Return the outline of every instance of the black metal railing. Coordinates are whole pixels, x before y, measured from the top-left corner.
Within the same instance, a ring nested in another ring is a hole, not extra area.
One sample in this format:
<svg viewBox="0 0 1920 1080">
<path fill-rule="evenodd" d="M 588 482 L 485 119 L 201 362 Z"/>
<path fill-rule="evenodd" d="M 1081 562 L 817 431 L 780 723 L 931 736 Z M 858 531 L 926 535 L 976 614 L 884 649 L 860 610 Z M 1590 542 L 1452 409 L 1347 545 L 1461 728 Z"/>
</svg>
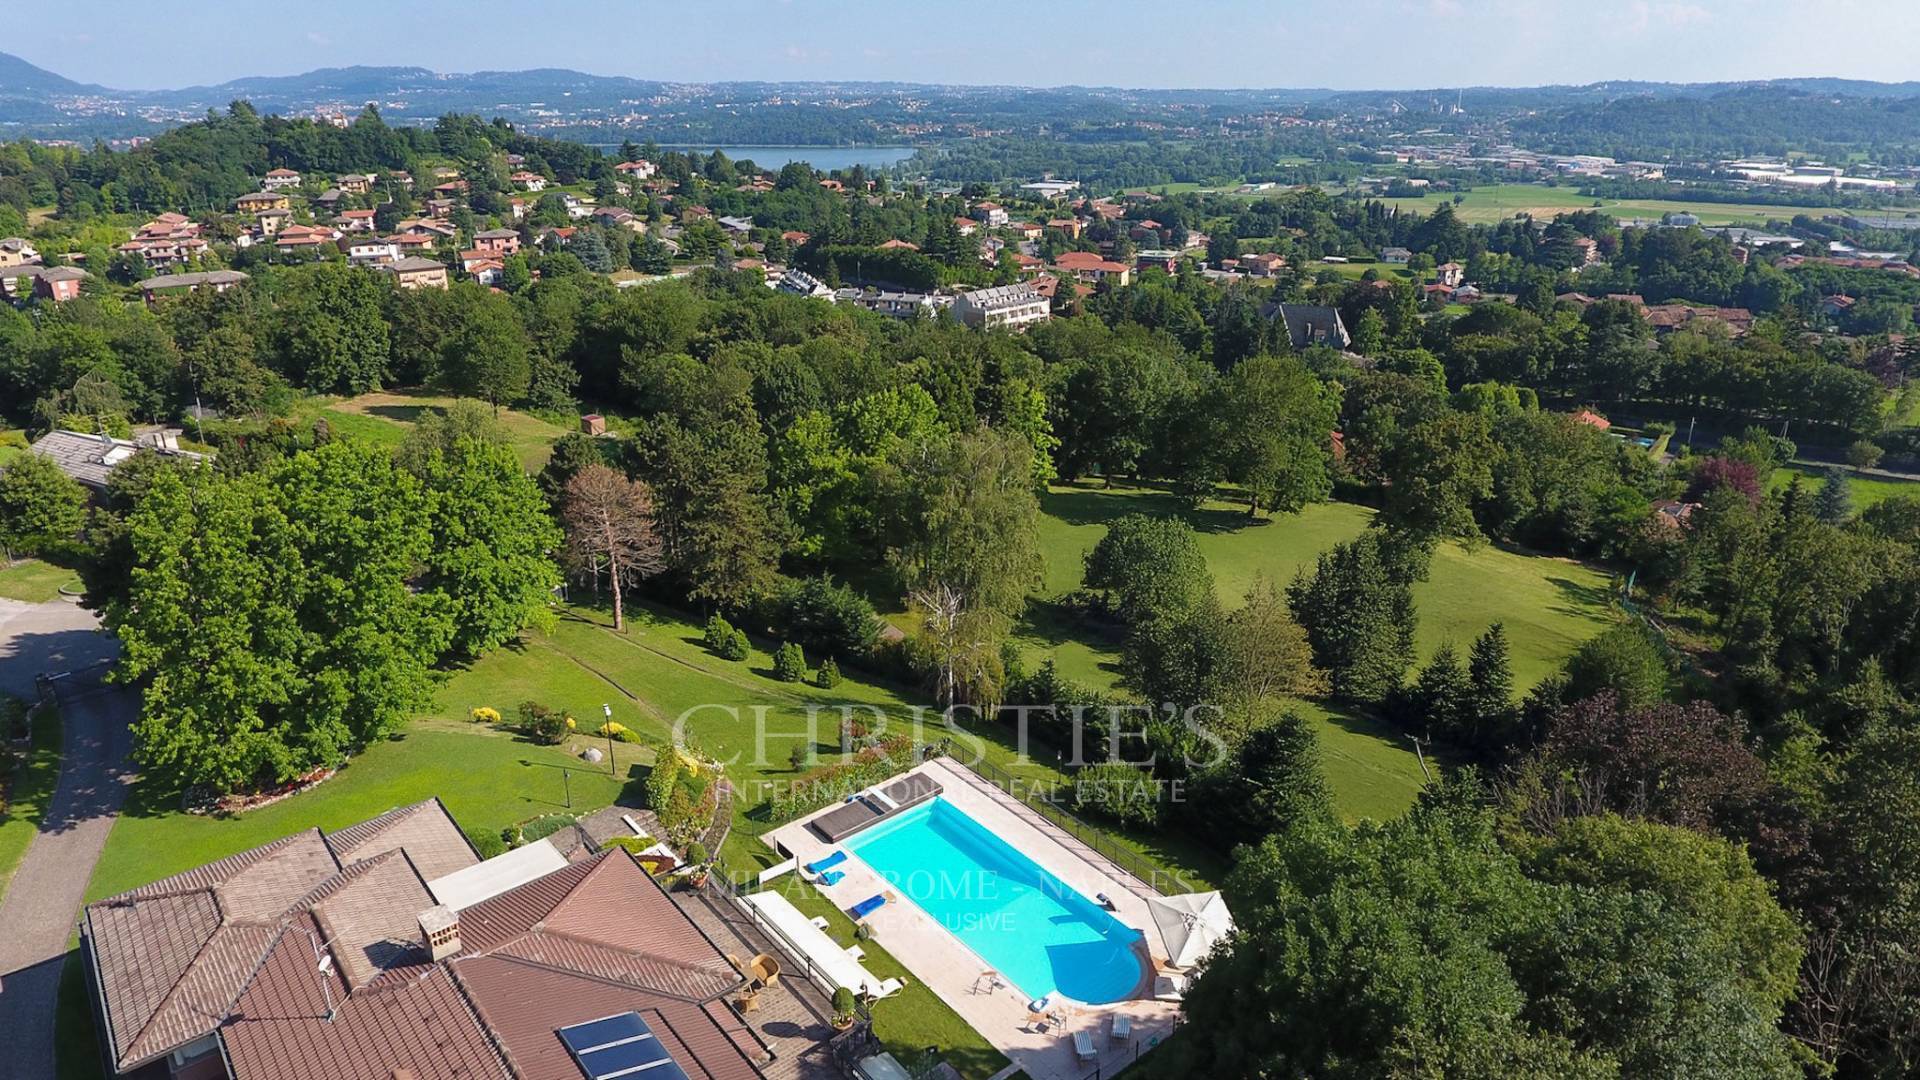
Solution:
<svg viewBox="0 0 1920 1080">
<path fill-rule="evenodd" d="M 1064 808 L 1056 799 L 1062 787 L 1056 782 L 1021 779 L 983 759 L 976 761 L 950 755 L 947 760 L 955 762 L 1034 810 L 1045 819 L 1156 892 L 1165 895 L 1191 891 L 1190 885 L 1177 873 L 1159 865 L 1122 843 L 1109 832 L 1085 821 Z"/>
<path fill-rule="evenodd" d="M 744 899 L 749 891 L 736 883 L 724 871 L 709 874 L 702 888 L 710 891 L 717 896 L 719 902 L 730 906 L 743 915 L 770 941 L 775 943 L 788 958 L 798 964 L 803 974 L 831 1000 L 837 985 L 813 964 L 813 960 L 795 946 L 791 946 L 777 929 L 762 918 L 760 913 Z M 855 995 L 855 1025 L 871 1024 L 872 1018 L 868 1003 Z"/>
</svg>

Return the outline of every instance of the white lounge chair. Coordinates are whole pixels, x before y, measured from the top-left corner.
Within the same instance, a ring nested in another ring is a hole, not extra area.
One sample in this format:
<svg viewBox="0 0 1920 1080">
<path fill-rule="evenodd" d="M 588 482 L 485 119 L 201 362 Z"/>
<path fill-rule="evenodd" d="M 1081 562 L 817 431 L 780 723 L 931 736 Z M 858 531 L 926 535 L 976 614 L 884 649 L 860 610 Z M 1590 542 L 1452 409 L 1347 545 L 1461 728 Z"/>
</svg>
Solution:
<svg viewBox="0 0 1920 1080">
<path fill-rule="evenodd" d="M 1153 997 L 1162 1000 L 1178 1001 L 1183 999 L 1187 983 L 1187 975 L 1171 972 L 1164 972 L 1155 976 Z"/>
<path fill-rule="evenodd" d="M 815 927 L 823 931 L 827 930 L 829 926 L 829 920 L 823 916 L 815 916 L 808 921 Z"/>
<path fill-rule="evenodd" d="M 872 1000 L 879 1000 L 889 997 L 901 991 L 904 987 L 904 983 L 899 978 L 888 978 L 873 987 Z"/>
<path fill-rule="evenodd" d="M 1097 1055 L 1091 1034 L 1084 1029 L 1072 1032 L 1072 1041 L 1077 1058 L 1083 1063 L 1095 1059 Z"/>
<path fill-rule="evenodd" d="M 846 954 L 856 961 L 863 960 L 865 955 L 862 946 L 856 944 L 849 946 L 845 949 Z"/>
<path fill-rule="evenodd" d="M 1116 1013 L 1112 1017 L 1110 1035 L 1112 1039 L 1125 1041 L 1131 1037 L 1131 1019 L 1128 1015 Z"/>
</svg>

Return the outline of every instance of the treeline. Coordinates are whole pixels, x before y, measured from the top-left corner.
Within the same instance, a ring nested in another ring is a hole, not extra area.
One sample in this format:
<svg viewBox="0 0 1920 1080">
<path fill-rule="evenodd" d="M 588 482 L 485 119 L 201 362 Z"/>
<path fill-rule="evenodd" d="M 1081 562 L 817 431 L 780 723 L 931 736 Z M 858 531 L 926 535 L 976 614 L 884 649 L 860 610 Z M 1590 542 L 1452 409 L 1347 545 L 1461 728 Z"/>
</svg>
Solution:
<svg viewBox="0 0 1920 1080">
<path fill-rule="evenodd" d="M 1269 136 L 1180 140 L 1157 137 L 1143 138 L 1138 130 L 1128 129 L 1106 142 L 1073 137 L 1049 138 L 1021 135 L 943 144 L 918 151 L 902 169 L 950 181 L 995 183 L 1053 175 L 1071 179 L 1094 191 L 1179 183 L 1219 184 L 1274 177 L 1279 159 L 1289 157 L 1332 159 L 1335 146 L 1329 134 L 1315 129 Z"/>
<path fill-rule="evenodd" d="M 1544 109 L 1511 121 L 1512 132 L 1531 146 L 1551 152 L 1601 154 L 1622 159 L 1663 160 L 1805 153 L 1824 159 L 1843 159 L 1863 149 L 1877 162 L 1901 165 L 1915 160 L 1920 147 L 1920 103 L 1911 98 L 1842 97 L 1790 89 L 1760 87 L 1731 90 L 1705 97 L 1632 96 L 1599 104 Z"/>
</svg>

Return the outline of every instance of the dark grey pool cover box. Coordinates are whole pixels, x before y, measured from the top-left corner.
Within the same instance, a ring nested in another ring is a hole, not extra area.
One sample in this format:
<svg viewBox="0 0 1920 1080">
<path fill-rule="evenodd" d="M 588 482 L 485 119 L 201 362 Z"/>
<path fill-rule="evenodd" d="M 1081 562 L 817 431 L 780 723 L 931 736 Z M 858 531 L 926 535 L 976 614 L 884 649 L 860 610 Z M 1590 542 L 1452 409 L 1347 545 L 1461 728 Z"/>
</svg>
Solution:
<svg viewBox="0 0 1920 1080">
<path fill-rule="evenodd" d="M 826 842 L 837 843 L 871 825 L 909 809 L 940 795 L 942 790 L 939 784 L 924 774 L 915 773 L 907 776 L 881 789 L 884 800 L 865 793 L 820 816 L 810 823 L 810 828 Z"/>
</svg>

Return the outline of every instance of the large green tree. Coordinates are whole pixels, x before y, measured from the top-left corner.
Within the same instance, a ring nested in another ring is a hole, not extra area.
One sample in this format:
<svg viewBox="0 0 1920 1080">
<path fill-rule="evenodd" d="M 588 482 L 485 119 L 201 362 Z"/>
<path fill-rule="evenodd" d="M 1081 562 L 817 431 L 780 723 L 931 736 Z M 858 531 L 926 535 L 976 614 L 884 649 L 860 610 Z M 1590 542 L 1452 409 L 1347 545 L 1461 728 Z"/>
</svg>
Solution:
<svg viewBox="0 0 1920 1080">
<path fill-rule="evenodd" d="M 51 459 L 35 453 L 22 453 L 0 470 L 0 554 L 11 556 L 36 552 L 56 543 L 75 538 L 85 520 L 87 496 L 83 487 L 60 471 Z"/>
<path fill-rule="evenodd" d="M 1249 517 L 1255 516 L 1262 505 L 1271 511 L 1292 513 L 1313 502 L 1323 501 L 1331 494 L 1331 434 L 1337 418 L 1336 394 L 1293 357 L 1259 356 L 1240 364 L 1216 383 L 1208 407 L 1210 453 L 1225 479 L 1242 486 L 1247 495 Z"/>
<path fill-rule="evenodd" d="M 432 511 L 432 542 L 424 584 L 448 600 L 454 627 L 451 649 L 457 656 L 472 657 L 514 638 L 528 625 L 551 625 L 553 592 L 562 581 L 554 556 L 563 538 L 538 487 L 507 446 L 461 438 L 447 451 L 435 455 L 426 472 Z"/>
</svg>

